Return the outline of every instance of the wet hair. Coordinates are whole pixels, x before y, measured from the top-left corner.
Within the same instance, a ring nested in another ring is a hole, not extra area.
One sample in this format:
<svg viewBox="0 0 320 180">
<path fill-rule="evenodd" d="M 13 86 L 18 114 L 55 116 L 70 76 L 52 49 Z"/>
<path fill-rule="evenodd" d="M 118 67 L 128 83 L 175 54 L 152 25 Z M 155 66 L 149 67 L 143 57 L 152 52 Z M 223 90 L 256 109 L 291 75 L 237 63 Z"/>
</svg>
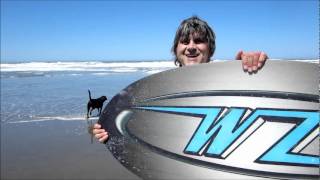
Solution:
<svg viewBox="0 0 320 180">
<path fill-rule="evenodd" d="M 185 41 L 189 41 L 190 35 L 195 36 L 200 39 L 204 42 L 208 43 L 209 49 L 209 54 L 207 62 L 209 62 L 215 50 L 215 34 L 208 24 L 197 16 L 193 16 L 189 18 L 182 21 L 182 22 L 178 28 L 174 39 L 173 45 L 171 50 L 175 57 L 175 62 L 174 60 L 175 65 L 182 66 L 176 55 L 176 51 L 179 41 L 181 42 Z"/>
</svg>

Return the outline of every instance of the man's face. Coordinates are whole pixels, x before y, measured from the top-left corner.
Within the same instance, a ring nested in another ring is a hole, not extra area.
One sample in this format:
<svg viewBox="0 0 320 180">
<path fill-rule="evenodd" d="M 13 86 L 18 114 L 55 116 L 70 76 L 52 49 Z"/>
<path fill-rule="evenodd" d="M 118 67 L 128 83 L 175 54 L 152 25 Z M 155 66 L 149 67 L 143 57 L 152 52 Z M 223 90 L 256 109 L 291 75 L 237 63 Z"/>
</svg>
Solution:
<svg viewBox="0 0 320 180">
<path fill-rule="evenodd" d="M 182 66 L 185 66 L 197 64 L 204 63 L 208 62 L 209 54 L 209 47 L 207 42 L 202 38 L 192 35 L 190 35 L 188 39 L 180 39 L 176 49 L 176 56 Z"/>
</svg>

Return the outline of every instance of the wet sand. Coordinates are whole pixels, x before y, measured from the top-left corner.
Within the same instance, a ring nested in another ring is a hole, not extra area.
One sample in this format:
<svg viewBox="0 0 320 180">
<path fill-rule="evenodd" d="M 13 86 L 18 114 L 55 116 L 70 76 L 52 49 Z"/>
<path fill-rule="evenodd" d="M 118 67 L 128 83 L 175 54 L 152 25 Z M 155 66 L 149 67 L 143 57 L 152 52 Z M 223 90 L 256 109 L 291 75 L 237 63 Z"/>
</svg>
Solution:
<svg viewBox="0 0 320 180">
<path fill-rule="evenodd" d="M 87 121 L 45 121 L 43 122 L 35 122 L 10 124 L 8 123 L 1 123 L 1 179 L 140 179 L 121 165 L 112 155 L 103 144 L 101 144 L 94 140 L 93 144 L 91 144 L 91 138 L 87 131 Z"/>
</svg>

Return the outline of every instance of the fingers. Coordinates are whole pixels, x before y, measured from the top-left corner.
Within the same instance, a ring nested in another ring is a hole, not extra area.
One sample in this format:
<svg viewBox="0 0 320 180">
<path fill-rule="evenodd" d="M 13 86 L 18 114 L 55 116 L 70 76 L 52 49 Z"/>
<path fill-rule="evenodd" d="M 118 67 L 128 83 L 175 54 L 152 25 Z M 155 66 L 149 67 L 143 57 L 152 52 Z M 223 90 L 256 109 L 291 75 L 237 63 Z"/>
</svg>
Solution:
<svg viewBox="0 0 320 180">
<path fill-rule="evenodd" d="M 107 132 L 103 132 L 103 133 L 96 134 L 95 136 L 96 140 L 97 138 L 99 142 L 103 143 L 107 140 L 108 136 L 108 133 Z"/>
<path fill-rule="evenodd" d="M 95 125 L 94 123 L 93 130 L 93 134 L 98 141 L 102 143 L 106 141 L 109 135 L 108 136 L 108 132 L 106 132 L 103 128 L 102 130 L 101 125 L 96 123 Z"/>
<path fill-rule="evenodd" d="M 254 61 L 253 54 L 252 53 L 248 53 L 246 56 L 247 60 L 247 65 L 248 67 L 247 68 L 249 73 L 252 73 L 253 61 Z"/>
<path fill-rule="evenodd" d="M 243 69 L 244 71 L 248 71 L 250 73 L 254 72 L 255 74 L 258 70 L 258 69 L 262 68 L 265 62 L 268 57 L 264 52 L 243 52 L 241 51 L 241 57 Z M 237 59 L 240 53 L 240 52 L 239 52 L 236 57 Z"/>
<path fill-rule="evenodd" d="M 252 56 L 250 53 L 243 53 L 241 57 L 243 69 L 244 71 L 248 71 L 250 74 L 252 71 L 252 65 L 253 61 Z"/>
<path fill-rule="evenodd" d="M 109 137 L 108 134 L 105 135 L 98 139 L 98 140 L 100 143 L 105 143 L 108 138 Z M 106 132 L 107 133 L 107 132 Z"/>
<path fill-rule="evenodd" d="M 265 62 L 268 58 L 267 54 L 266 54 L 263 52 L 261 52 L 261 53 L 258 60 L 258 68 L 262 68 L 262 66 L 263 66 Z"/>
<path fill-rule="evenodd" d="M 258 65 L 260 52 L 257 52 L 253 53 L 253 58 L 252 62 L 253 60 L 252 65 L 252 70 L 253 72 L 257 72 L 258 68 Z"/>
<path fill-rule="evenodd" d="M 249 64 L 248 60 L 247 55 L 246 56 L 243 52 L 241 56 L 243 70 L 246 71 L 248 71 L 248 62 Z"/>
<path fill-rule="evenodd" d="M 107 140 L 107 139 L 109 135 L 107 134 L 109 133 L 103 130 L 99 131 L 95 131 L 99 133 L 93 133 L 96 135 L 94 135 L 97 140 L 102 143 L 106 140 Z"/>
<path fill-rule="evenodd" d="M 93 128 L 96 129 L 101 129 L 101 125 L 97 123 L 95 123 Z"/>
</svg>

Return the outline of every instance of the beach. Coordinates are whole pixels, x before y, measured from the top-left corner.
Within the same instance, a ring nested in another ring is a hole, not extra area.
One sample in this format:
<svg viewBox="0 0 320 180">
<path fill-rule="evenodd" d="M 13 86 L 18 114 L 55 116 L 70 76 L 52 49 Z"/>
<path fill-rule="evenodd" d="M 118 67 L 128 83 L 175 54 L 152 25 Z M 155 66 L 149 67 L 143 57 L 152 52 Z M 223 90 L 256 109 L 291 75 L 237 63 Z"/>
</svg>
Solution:
<svg viewBox="0 0 320 180">
<path fill-rule="evenodd" d="M 104 145 L 95 141 L 91 144 L 90 136 L 86 132 L 86 122 L 72 121 L 49 121 L 38 123 L 20 123 L 1 125 L 1 179 L 140 179 L 120 165 L 117 161 L 105 147 Z"/>
<path fill-rule="evenodd" d="M 98 117 L 90 118 L 88 122 L 85 117 L 86 113 L 86 104 L 89 100 L 88 89 L 90 89 L 93 99 L 104 95 L 108 97 L 105 106 L 116 93 L 135 81 L 150 74 L 173 67 L 172 61 L 160 63 L 138 62 L 131 63 L 71 62 L 66 63 L 60 62 L 36 62 L 1 64 L 1 179 L 140 179 L 124 167 L 115 159 L 105 146 L 95 140 L 91 141 L 91 136 L 88 132 L 88 125 L 97 121 Z M 92 114 L 97 116 L 97 109 Z"/>
</svg>

